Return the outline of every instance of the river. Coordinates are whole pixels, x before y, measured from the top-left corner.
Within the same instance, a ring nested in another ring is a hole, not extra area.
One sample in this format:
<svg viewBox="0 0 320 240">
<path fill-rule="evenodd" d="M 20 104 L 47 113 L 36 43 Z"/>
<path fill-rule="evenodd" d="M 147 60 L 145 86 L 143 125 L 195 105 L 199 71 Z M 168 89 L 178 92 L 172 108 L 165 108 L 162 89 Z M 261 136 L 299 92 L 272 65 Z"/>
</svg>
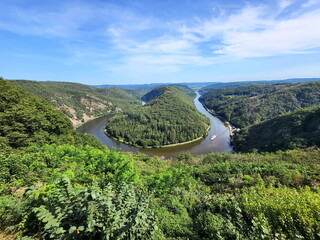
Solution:
<svg viewBox="0 0 320 240">
<path fill-rule="evenodd" d="M 98 118 L 86 123 L 77 129 L 78 132 L 92 134 L 97 138 L 103 143 L 110 148 L 113 147 L 126 152 L 128 151 L 133 152 L 140 152 L 144 153 L 148 155 L 156 155 L 164 158 L 168 158 L 176 156 L 182 152 L 188 152 L 194 155 L 202 154 L 206 154 L 216 152 L 222 152 L 231 153 L 234 151 L 230 145 L 230 135 L 229 130 L 224 124 L 221 120 L 211 115 L 203 106 L 199 101 L 200 96 L 197 91 L 197 95 L 194 101 L 195 105 L 199 111 L 205 115 L 210 118 L 211 126 L 208 136 L 204 139 L 199 140 L 194 142 L 182 145 L 170 147 L 154 149 L 147 149 L 139 148 L 127 145 L 123 143 L 113 140 L 104 134 L 104 128 L 109 117 L 110 116 L 106 116 Z M 217 136 L 214 140 L 210 140 L 213 135 Z"/>
</svg>

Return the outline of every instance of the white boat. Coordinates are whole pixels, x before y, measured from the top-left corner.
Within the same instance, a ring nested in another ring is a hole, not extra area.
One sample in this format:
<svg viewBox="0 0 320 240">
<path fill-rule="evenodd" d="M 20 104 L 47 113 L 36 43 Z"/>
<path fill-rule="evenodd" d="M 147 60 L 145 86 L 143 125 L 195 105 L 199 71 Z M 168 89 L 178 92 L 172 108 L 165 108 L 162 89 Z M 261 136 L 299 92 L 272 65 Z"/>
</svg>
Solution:
<svg viewBox="0 0 320 240">
<path fill-rule="evenodd" d="M 214 135 L 211 137 L 211 141 L 213 141 L 217 136 L 218 135 Z"/>
</svg>

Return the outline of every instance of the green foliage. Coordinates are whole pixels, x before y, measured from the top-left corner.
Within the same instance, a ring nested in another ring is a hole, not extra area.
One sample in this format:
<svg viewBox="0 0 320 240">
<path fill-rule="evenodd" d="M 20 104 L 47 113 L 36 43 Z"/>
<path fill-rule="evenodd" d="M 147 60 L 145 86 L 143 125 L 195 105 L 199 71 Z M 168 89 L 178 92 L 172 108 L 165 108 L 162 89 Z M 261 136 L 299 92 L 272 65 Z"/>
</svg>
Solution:
<svg viewBox="0 0 320 240">
<path fill-rule="evenodd" d="M 114 111 L 118 108 L 129 108 L 137 105 L 141 105 L 141 101 L 136 98 L 142 97 L 140 91 L 136 90 L 128 90 L 117 88 L 96 88 L 94 87 L 76 83 L 58 82 L 42 82 L 19 80 L 9 82 L 21 87 L 39 97 L 45 99 L 58 109 L 62 111 L 73 121 L 75 125 L 79 125 L 88 118 L 98 117 L 106 114 L 107 112 Z"/>
<path fill-rule="evenodd" d="M 244 187 L 255 186 L 264 183 L 267 185 L 271 184 L 279 186 L 284 185 L 292 187 L 300 187 L 304 186 L 317 187 L 320 182 L 319 174 L 320 168 L 319 169 L 320 155 L 319 150 L 303 151 L 294 150 L 294 151 L 279 152 L 272 154 L 235 154 L 231 155 L 225 154 L 212 154 L 206 155 L 202 161 L 194 166 L 194 177 L 200 178 L 202 182 L 211 187 L 212 191 L 219 193 L 228 192 L 237 192 Z"/>
<path fill-rule="evenodd" d="M 262 238 L 255 238 L 255 236 L 244 220 L 242 211 L 237 200 L 234 196 L 227 194 L 223 195 L 218 195 L 214 196 L 210 195 L 204 197 L 199 205 L 198 204 L 194 210 L 194 216 L 195 222 L 194 227 L 199 239 L 239 239 L 250 239 L 249 236 L 251 236 L 251 239 L 264 239 Z"/>
<path fill-rule="evenodd" d="M 208 86 L 205 86 L 199 90 L 201 91 L 199 92 L 204 93 L 210 91 L 210 90 L 228 88 L 232 88 L 236 87 L 252 85 L 261 84 L 277 84 L 292 83 L 290 84 L 308 82 L 315 81 L 319 81 L 320 79 L 320 78 L 295 78 L 293 79 L 276 80 L 272 80 L 252 81 L 248 81 L 228 82 L 217 82 Z"/>
<path fill-rule="evenodd" d="M 268 223 L 268 228 L 265 230 L 271 233 L 273 237 L 282 236 L 286 239 L 320 239 L 320 195 L 319 191 L 311 191 L 308 187 L 300 189 L 280 188 L 259 186 L 246 189 L 242 195 L 241 206 L 247 218 L 252 219 L 253 224 L 254 223 L 263 221 Z"/>
<path fill-rule="evenodd" d="M 138 188 L 154 192 L 154 197 L 150 199 L 150 208 L 157 217 L 156 224 L 159 228 L 154 234 L 153 239 L 283 239 L 290 234 L 296 234 L 298 239 L 317 239 L 315 234 L 318 229 L 318 200 L 320 149 L 311 149 L 307 151 L 295 150 L 264 154 L 211 154 L 195 157 L 183 154 L 175 161 L 163 161 L 156 157 L 151 157 L 141 154 L 125 153 L 108 150 L 100 150 L 87 146 L 83 147 L 50 145 L 43 147 L 30 147 L 28 151 L 17 151 L 0 155 L 1 176 L 0 219 L 3 228 L 10 226 L 20 227 L 20 234 L 45 238 L 42 234 L 59 238 L 60 234 L 66 234 L 67 238 L 89 238 L 93 232 L 88 232 L 88 209 L 80 206 L 88 206 L 94 201 L 96 208 L 94 220 L 106 215 L 97 202 L 89 195 L 97 191 L 97 199 L 104 201 L 104 191 L 112 185 L 111 192 L 120 197 L 119 189 L 134 184 Z M 38 186 L 32 193 L 24 194 L 26 187 L 34 184 Z M 73 182 L 72 186 L 66 180 L 55 182 L 66 175 Z M 281 221 L 282 217 L 286 220 L 279 228 L 277 221 Z M 279 205 L 276 211 L 268 205 L 268 198 L 273 207 Z M 269 212 L 279 216 L 277 220 L 270 216 Z M 109 215 L 109 223 L 117 220 Z M 293 214 L 298 220 L 292 225 Z M 296 203 L 289 209 L 291 200 Z M 99 235 L 95 235 L 96 239 L 104 239 Z M 100 227 L 95 227 L 94 230 L 100 231 Z M 140 198 L 140 191 L 135 191 Z M 296 239 L 294 236 L 286 239 Z M 65 214 L 66 218 L 59 217 Z M 189 164 L 184 163 L 185 158 Z M 63 210 L 69 209 L 70 213 Z"/>
<path fill-rule="evenodd" d="M 197 111 L 193 103 L 193 99 L 186 90 L 182 91 L 174 87 L 162 87 L 156 89 L 145 95 L 145 99 L 150 101 L 145 105 L 135 109 L 116 116 L 109 120 L 106 128 L 106 132 L 108 136 L 135 146 L 156 148 L 166 145 L 185 142 L 203 137 L 207 134 L 207 130 L 209 126 L 209 120 Z"/>
<path fill-rule="evenodd" d="M 140 193 L 136 193 L 131 186 L 124 184 L 118 189 L 113 188 L 110 183 L 104 188 L 100 188 L 96 185 L 89 185 L 88 187 L 76 188 L 71 184 L 69 179 L 65 178 L 52 185 L 45 186 L 39 189 L 27 192 L 27 198 L 25 204 L 24 220 L 18 225 L 21 231 L 35 234 L 44 239 L 151 239 L 156 229 L 154 212 L 149 208 L 149 197 Z"/>
<path fill-rule="evenodd" d="M 188 210 L 188 206 L 182 201 L 181 196 L 171 195 L 163 199 L 155 199 L 151 204 L 152 208 L 153 208 L 158 219 L 157 224 L 162 231 L 166 239 L 194 239 L 196 235 L 192 231 L 193 222 L 192 215 L 191 217 Z M 191 195 L 193 194 L 189 193 Z"/>
<path fill-rule="evenodd" d="M 156 98 L 157 98 L 166 93 L 169 89 L 168 86 L 163 86 L 165 87 L 160 87 L 156 88 L 153 90 L 145 94 L 141 99 L 146 102 L 148 102 L 153 100 Z M 171 88 L 173 87 L 183 92 L 189 96 L 193 98 L 196 97 L 196 94 L 193 90 L 186 86 L 182 85 L 170 85 L 169 87 Z"/>
<path fill-rule="evenodd" d="M 0 79 L 0 123 L 1 127 L 0 132 L 0 137 L 10 146 L 14 148 L 27 146 L 33 143 L 44 144 L 42 143 L 63 142 L 69 142 L 67 136 L 72 133 L 73 129 L 70 121 L 60 112 L 56 110 L 45 101 L 37 98 L 25 91 L 11 84 L 3 79 Z"/>
<path fill-rule="evenodd" d="M 246 126 L 264 121 L 288 112 L 307 107 L 318 105 L 320 105 L 320 82 L 312 82 L 308 83 L 271 85 L 261 84 L 231 88 L 212 90 L 203 95 L 199 100 L 203 103 L 205 107 L 212 111 L 216 115 L 224 119 L 241 128 Z"/>
<path fill-rule="evenodd" d="M 21 213 L 23 209 L 23 202 L 19 201 L 16 197 L 10 195 L 3 195 L 5 196 L 0 196 L 0 230 L 4 229 L 9 226 L 13 226 L 14 225 L 22 220 L 22 216 Z"/>
<path fill-rule="evenodd" d="M 31 184 L 37 181 L 45 180 L 49 182 L 64 175 L 68 176 L 75 181 L 82 184 L 89 184 L 96 181 L 103 187 L 110 182 L 117 186 L 123 182 L 130 183 L 137 183 L 139 180 L 138 173 L 133 164 L 124 153 L 106 149 L 100 150 L 89 146 L 53 145 L 49 145 L 42 147 L 31 147 L 26 151 L 7 154 L 0 154 L 0 183 L 11 185 L 18 187 L 24 186 L 26 184 Z"/>
<path fill-rule="evenodd" d="M 319 239 L 319 221 L 320 217 L 319 212 L 320 208 L 319 197 L 319 192 L 315 192 L 307 188 L 297 190 L 288 188 L 265 187 L 263 184 L 258 186 L 244 189 L 244 193 L 236 197 L 227 194 L 221 195 L 211 195 L 206 197 L 194 210 L 195 228 L 200 239 Z"/>
<path fill-rule="evenodd" d="M 320 146 L 320 106 L 317 107 L 307 108 L 274 118 L 264 122 L 250 126 L 244 129 L 239 133 L 235 135 L 234 141 L 235 151 L 248 152 L 254 149 L 261 151 L 272 151 L 290 149 L 304 148 L 314 146 Z"/>
<path fill-rule="evenodd" d="M 91 136 L 79 134 L 73 128 L 71 123 L 63 113 L 55 109 L 47 102 L 32 95 L 19 87 L 12 84 L 10 82 L 0 78 L 0 143 L 1 151 L 5 151 L 7 149 L 25 147 L 34 144 L 41 146 L 47 144 L 55 143 L 60 144 L 80 144 L 84 145 L 88 144 L 97 147 L 101 149 L 105 148 L 101 142 Z"/>
</svg>

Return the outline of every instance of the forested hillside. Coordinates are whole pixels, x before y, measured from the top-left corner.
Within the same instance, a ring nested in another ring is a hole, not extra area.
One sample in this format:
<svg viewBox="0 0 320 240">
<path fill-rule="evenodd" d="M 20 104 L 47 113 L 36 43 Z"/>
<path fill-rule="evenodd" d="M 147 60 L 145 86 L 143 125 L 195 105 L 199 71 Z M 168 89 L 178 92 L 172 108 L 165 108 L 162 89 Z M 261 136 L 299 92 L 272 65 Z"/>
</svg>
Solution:
<svg viewBox="0 0 320 240">
<path fill-rule="evenodd" d="M 291 83 L 291 84 L 307 82 L 316 81 L 320 81 L 320 78 L 293 78 L 293 79 L 273 80 L 250 81 L 246 81 L 226 82 L 220 82 L 214 83 L 204 87 L 199 90 L 200 93 L 203 94 L 212 90 L 217 89 L 230 88 L 244 86 L 260 84 L 278 84 Z"/>
<path fill-rule="evenodd" d="M 146 92 L 141 90 L 134 90 L 115 88 L 97 88 L 77 83 L 59 82 L 43 82 L 20 80 L 10 81 L 39 97 L 47 100 L 55 107 L 65 113 L 75 126 L 84 122 L 112 111 L 116 112 L 125 108 L 129 108 L 135 105 L 140 105 L 141 101 L 138 99 Z"/>
<path fill-rule="evenodd" d="M 192 156 L 187 153 L 182 153 L 175 159 L 164 161 L 155 156 L 151 157 L 140 153 L 125 153 L 99 146 L 93 147 L 93 138 L 76 143 L 77 139 L 83 139 L 82 135 L 76 135 L 69 120 L 45 101 L 34 96 L 9 82 L 0 79 L 0 100 L 1 142 L 0 153 L 0 239 L 102 239 L 141 239 L 170 240 L 235 239 L 247 240 L 262 239 L 319 239 L 320 225 L 320 176 L 320 151 L 316 148 L 259 154 L 210 154 L 202 156 Z M 192 103 L 186 94 L 172 87 L 167 87 L 168 92 L 177 93 L 183 104 L 191 107 Z M 154 107 L 172 99 L 160 96 L 146 104 Z"/>
<path fill-rule="evenodd" d="M 93 137 L 89 135 L 81 135 L 75 131 L 69 119 L 61 112 L 55 109 L 45 100 L 37 98 L 30 93 L 17 86 L 14 85 L 0 77 L 0 148 L 13 148 L 26 147 L 32 144 L 43 145 L 49 143 L 66 143 L 70 144 L 81 143 L 89 141 L 96 146 L 102 147 L 101 143 Z"/>
<path fill-rule="evenodd" d="M 238 87 L 212 90 L 205 94 L 199 99 L 204 105 L 208 109 L 215 115 L 216 115 L 238 127 L 242 128 L 249 125 L 258 123 L 286 113 L 307 107 L 320 105 L 320 82 L 306 82 L 308 83 L 290 84 L 266 85 L 257 84 L 259 85 L 242 86 Z"/>
<path fill-rule="evenodd" d="M 148 102 L 158 97 L 159 97 L 165 93 L 168 89 L 167 87 L 159 87 L 145 94 L 141 99 L 146 102 Z M 197 97 L 196 96 L 196 94 L 193 90 L 186 86 L 180 85 L 170 85 L 170 87 L 173 87 L 183 92 L 187 95 L 193 98 Z"/>
<path fill-rule="evenodd" d="M 209 119 L 198 112 L 194 105 L 193 100 L 195 93 L 186 87 L 180 87 L 169 86 L 157 88 L 146 94 L 142 99 L 149 102 L 145 105 L 115 116 L 107 123 L 106 132 L 111 137 L 129 144 L 144 147 L 160 147 L 166 145 L 186 142 L 206 136 L 209 125 Z"/>
<path fill-rule="evenodd" d="M 283 115 L 264 122 L 247 127 L 241 130 L 241 132 L 236 134 L 234 138 L 235 151 L 247 152 L 255 149 L 261 151 L 275 151 L 279 150 L 303 148 L 314 146 L 320 146 L 320 106 L 307 108 Z"/>
</svg>

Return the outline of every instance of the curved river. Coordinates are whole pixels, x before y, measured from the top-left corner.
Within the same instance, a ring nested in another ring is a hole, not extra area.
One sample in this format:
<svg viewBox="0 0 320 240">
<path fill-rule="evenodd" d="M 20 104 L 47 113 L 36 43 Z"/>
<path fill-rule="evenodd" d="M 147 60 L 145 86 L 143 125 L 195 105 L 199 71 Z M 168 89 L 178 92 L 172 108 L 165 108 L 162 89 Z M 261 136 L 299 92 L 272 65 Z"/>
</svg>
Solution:
<svg viewBox="0 0 320 240">
<path fill-rule="evenodd" d="M 77 129 L 78 132 L 92 134 L 107 146 L 110 148 L 113 147 L 123 151 L 137 152 L 141 152 L 150 155 L 155 155 L 159 156 L 163 158 L 168 158 L 176 156 L 182 152 L 188 152 L 194 155 L 211 153 L 214 152 L 221 152 L 232 153 L 232 148 L 230 145 L 230 136 L 229 129 L 225 126 L 223 122 L 217 118 L 211 115 L 203 106 L 199 101 L 200 96 L 197 91 L 197 96 L 194 100 L 195 105 L 199 111 L 205 115 L 210 118 L 211 124 L 211 128 L 207 137 L 194 142 L 182 145 L 177 146 L 154 149 L 147 149 L 139 148 L 127 145 L 123 143 L 113 140 L 104 134 L 104 128 L 109 117 L 111 116 L 105 116 L 98 118 L 86 123 Z M 210 140 L 213 135 L 217 136 L 214 140 Z"/>
</svg>

